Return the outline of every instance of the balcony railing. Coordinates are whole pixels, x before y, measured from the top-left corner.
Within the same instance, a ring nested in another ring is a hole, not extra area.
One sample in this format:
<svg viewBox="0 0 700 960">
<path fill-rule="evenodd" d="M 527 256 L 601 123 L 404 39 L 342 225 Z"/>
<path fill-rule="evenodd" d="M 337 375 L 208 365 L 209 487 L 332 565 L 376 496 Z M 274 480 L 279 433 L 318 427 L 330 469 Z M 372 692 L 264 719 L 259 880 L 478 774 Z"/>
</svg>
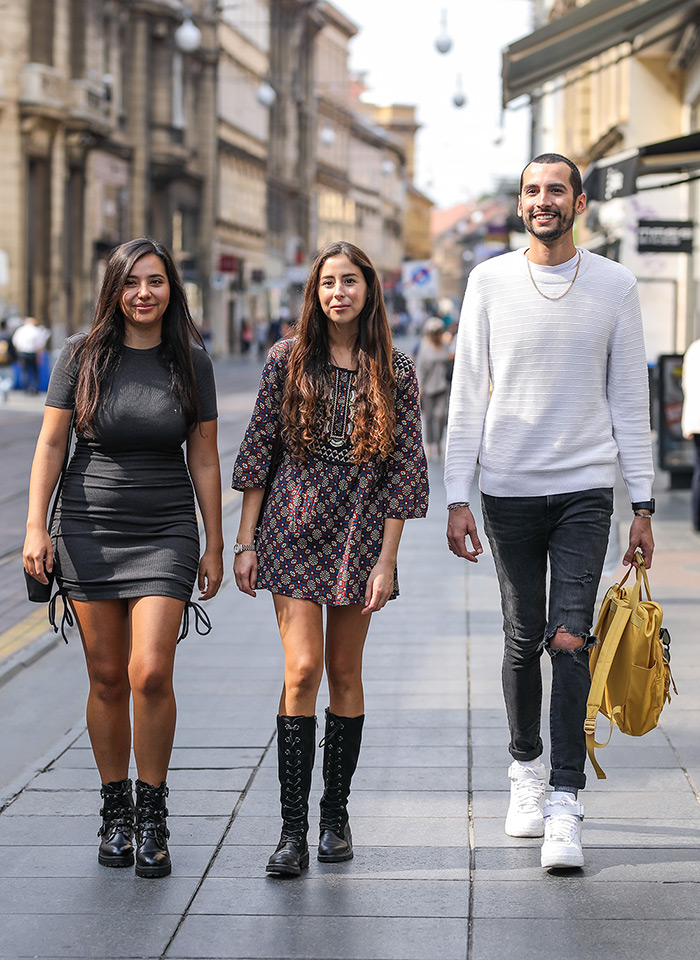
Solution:
<svg viewBox="0 0 700 960">
<path fill-rule="evenodd" d="M 34 106 L 53 111 L 65 109 L 66 87 L 65 81 L 56 69 L 48 65 L 32 62 L 23 65 L 20 80 L 20 96 L 19 101 L 21 106 Z"/>
</svg>

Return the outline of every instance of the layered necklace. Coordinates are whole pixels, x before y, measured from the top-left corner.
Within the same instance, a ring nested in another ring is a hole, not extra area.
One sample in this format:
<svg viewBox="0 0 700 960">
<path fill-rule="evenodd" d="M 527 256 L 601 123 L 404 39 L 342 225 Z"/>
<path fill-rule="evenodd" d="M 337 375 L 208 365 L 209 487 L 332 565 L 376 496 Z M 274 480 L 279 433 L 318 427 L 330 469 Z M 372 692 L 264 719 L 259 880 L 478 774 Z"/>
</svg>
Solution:
<svg viewBox="0 0 700 960">
<path fill-rule="evenodd" d="M 558 296 L 553 297 L 546 294 L 538 287 L 533 275 L 529 258 L 529 248 L 525 254 L 530 279 L 535 289 L 540 296 L 550 301 L 557 301 L 566 296 L 573 286 L 577 278 L 581 261 L 581 250 L 577 249 L 578 257 L 575 273 L 569 285 L 563 293 Z"/>
</svg>

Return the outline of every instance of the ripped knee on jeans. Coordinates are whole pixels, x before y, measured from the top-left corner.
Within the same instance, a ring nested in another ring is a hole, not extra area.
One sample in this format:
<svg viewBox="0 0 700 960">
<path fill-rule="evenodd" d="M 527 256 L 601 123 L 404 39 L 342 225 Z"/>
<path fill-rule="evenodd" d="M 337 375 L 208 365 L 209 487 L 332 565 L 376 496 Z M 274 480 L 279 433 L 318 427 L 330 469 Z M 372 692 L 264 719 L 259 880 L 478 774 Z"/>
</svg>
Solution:
<svg viewBox="0 0 700 960">
<path fill-rule="evenodd" d="M 565 625 L 557 626 L 555 631 L 547 636 L 545 640 L 545 647 L 551 657 L 561 651 L 576 653 L 580 651 L 587 651 L 596 644 L 596 638 L 587 633 L 579 634 L 573 634 L 569 632 Z"/>
</svg>

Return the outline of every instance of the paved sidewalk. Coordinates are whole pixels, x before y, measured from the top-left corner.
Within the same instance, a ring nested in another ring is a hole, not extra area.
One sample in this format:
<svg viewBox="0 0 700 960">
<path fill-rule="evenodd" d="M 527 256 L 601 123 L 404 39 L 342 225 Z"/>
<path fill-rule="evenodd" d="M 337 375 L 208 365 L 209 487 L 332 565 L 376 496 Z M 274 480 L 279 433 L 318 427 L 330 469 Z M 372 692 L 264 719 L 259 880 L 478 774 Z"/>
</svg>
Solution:
<svg viewBox="0 0 700 960">
<path fill-rule="evenodd" d="M 298 881 L 267 878 L 263 869 L 280 831 L 273 730 L 282 672 L 282 657 L 269 596 L 243 597 L 229 581 L 208 608 L 216 629 L 208 638 L 189 637 L 179 648 L 176 671 L 179 717 L 170 781 L 173 876 L 159 881 L 137 880 L 131 870 L 107 870 L 97 866 L 98 781 L 83 724 L 70 731 L 39 765 L 15 781 L 0 820 L 0 958 L 114 958 L 380 960 L 499 960 L 566 957 L 572 960 L 696 958 L 700 941 L 700 808 L 697 791 L 700 784 L 700 670 L 695 646 L 700 600 L 700 540 L 688 531 L 687 493 L 657 493 L 659 551 L 650 576 L 654 596 L 663 603 L 673 636 L 673 668 L 681 695 L 664 713 L 662 727 L 636 742 L 616 732 L 601 758 L 609 780 L 591 780 L 584 796 L 586 869 L 550 876 L 539 868 L 539 841 L 509 839 L 502 830 L 507 803 L 507 736 L 500 688 L 501 632 L 497 588 L 490 556 L 469 567 L 449 555 L 444 536 L 445 507 L 439 469 L 432 470 L 432 505 L 428 520 L 407 522 L 399 563 L 402 596 L 373 620 L 365 660 L 367 715 L 364 744 L 349 806 L 357 855 L 347 864 L 312 864 Z M 312 840 L 316 834 L 320 773 L 318 755 L 312 799 Z M 235 518 L 228 519 L 227 542 L 233 541 Z M 319 717 L 327 701 L 319 696 Z"/>
</svg>

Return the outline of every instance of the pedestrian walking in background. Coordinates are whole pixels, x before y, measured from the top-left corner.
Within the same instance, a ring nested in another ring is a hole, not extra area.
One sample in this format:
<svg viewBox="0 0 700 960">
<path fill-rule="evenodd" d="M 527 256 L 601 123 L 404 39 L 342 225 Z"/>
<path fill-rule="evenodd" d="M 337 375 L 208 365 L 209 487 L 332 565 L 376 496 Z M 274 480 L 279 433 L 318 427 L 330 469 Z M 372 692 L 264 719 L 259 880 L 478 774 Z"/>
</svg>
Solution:
<svg viewBox="0 0 700 960">
<path fill-rule="evenodd" d="M 30 395 L 35 395 L 39 388 L 39 356 L 46 346 L 51 333 L 41 325 L 35 317 L 26 317 L 22 325 L 15 330 L 12 338 L 12 342 L 17 354 L 17 358 L 22 370 L 22 387 Z"/>
<path fill-rule="evenodd" d="M 69 337 L 52 373 L 43 422 L 32 467 L 24 558 L 25 570 L 44 583 L 44 569 L 55 569 L 77 619 L 85 653 L 90 686 L 87 708 L 88 731 L 102 783 L 103 808 L 98 861 L 105 866 L 125 867 L 135 863 L 138 877 L 161 877 L 171 872 L 166 820 L 167 774 L 176 720 L 173 673 L 176 644 L 186 633 L 190 612 L 206 626 L 207 616 L 189 599 L 196 581 L 203 601 L 216 595 L 223 576 L 220 474 L 216 438 L 216 398 L 212 366 L 194 322 L 171 254 L 158 242 L 144 237 L 121 245 L 110 256 L 89 334 Z M 77 444 L 66 473 L 51 537 L 45 528 L 48 504 L 60 472 L 74 409 Z M 137 769 L 135 818 L 129 767 L 131 748 L 130 703 L 133 698 L 133 745 Z M 205 526 L 206 548 L 200 560 L 193 486 Z"/>
<path fill-rule="evenodd" d="M 447 535 L 451 552 L 475 563 L 482 551 L 468 497 L 478 457 L 483 517 L 499 580 L 504 626 L 503 690 L 510 731 L 511 799 L 504 830 L 511 836 L 545 836 L 540 860 L 544 868 L 582 867 L 581 826 L 584 811 L 577 794 L 586 785 L 584 720 L 590 683 L 588 652 L 596 640 L 590 632 L 609 531 L 618 461 L 634 512 L 624 564 L 630 564 L 638 547 L 650 567 L 654 545 L 651 529 L 653 471 L 648 406 L 648 380 L 636 278 L 620 264 L 575 247 L 572 235 L 575 219 L 587 205 L 578 168 L 561 154 L 544 154 L 534 159 L 522 172 L 518 210 L 530 235 L 530 249 L 512 252 L 480 264 L 469 276 L 458 332 L 448 422 L 445 473 L 449 515 Z M 545 804 L 545 778 L 540 731 L 542 688 L 540 658 L 544 648 L 552 661 L 550 800 Z M 550 567 L 548 609 L 546 574 Z"/>
<path fill-rule="evenodd" d="M 682 373 L 683 403 L 681 424 L 683 436 L 693 440 L 695 445 L 695 463 L 692 482 L 691 505 L 691 517 L 693 529 L 700 532 L 700 338 L 691 343 L 686 351 L 683 362 Z"/>
<path fill-rule="evenodd" d="M 439 317 L 431 317 L 426 321 L 416 358 L 416 368 L 420 388 L 421 404 L 425 429 L 426 452 L 428 459 L 441 456 L 441 444 L 446 422 L 449 393 L 449 380 L 453 359 L 453 355 L 449 344 L 445 342 L 445 325 Z"/>
<path fill-rule="evenodd" d="M 234 568 L 238 588 L 253 597 L 257 588 L 271 591 L 285 654 L 285 674 L 277 720 L 279 773 L 283 824 L 279 843 L 266 868 L 270 874 L 297 875 L 308 865 L 308 802 L 315 751 L 316 700 L 325 662 L 331 702 L 326 712 L 318 858 L 324 862 L 348 861 L 354 854 L 346 804 L 360 749 L 364 715 L 362 655 L 371 616 L 398 594 L 397 555 L 404 519 L 426 515 L 428 498 L 427 466 L 422 445 L 418 385 L 412 360 L 393 348 L 380 281 L 368 257 L 354 245 L 337 241 L 324 249 L 311 267 L 295 339 L 282 340 L 271 349 L 263 371 L 255 408 L 234 466 L 233 487 L 244 491 Z M 281 437 L 281 453 L 257 539 L 255 531 L 277 436 Z M 326 607 L 325 645 L 322 607 Z"/>
<path fill-rule="evenodd" d="M 8 393 L 12 388 L 14 380 L 12 367 L 17 358 L 17 354 L 12 341 L 12 336 L 9 332 L 6 319 L 0 320 L 0 397 L 4 403 L 7 399 Z"/>
</svg>

